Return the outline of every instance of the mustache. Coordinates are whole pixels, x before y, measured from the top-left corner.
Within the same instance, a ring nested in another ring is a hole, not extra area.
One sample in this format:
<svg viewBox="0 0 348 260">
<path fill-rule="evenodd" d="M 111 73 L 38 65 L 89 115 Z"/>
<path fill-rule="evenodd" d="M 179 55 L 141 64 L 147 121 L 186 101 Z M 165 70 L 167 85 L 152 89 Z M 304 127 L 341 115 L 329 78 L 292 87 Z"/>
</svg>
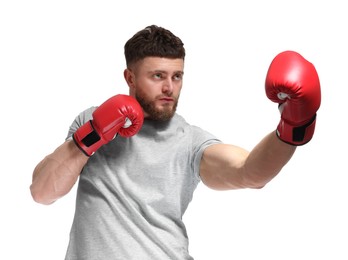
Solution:
<svg viewBox="0 0 348 260">
<path fill-rule="evenodd" d="M 172 101 L 176 101 L 178 100 L 178 96 L 163 94 L 161 95 L 159 95 L 154 98 L 157 100 L 165 98 L 169 98 L 174 100 Z"/>
</svg>

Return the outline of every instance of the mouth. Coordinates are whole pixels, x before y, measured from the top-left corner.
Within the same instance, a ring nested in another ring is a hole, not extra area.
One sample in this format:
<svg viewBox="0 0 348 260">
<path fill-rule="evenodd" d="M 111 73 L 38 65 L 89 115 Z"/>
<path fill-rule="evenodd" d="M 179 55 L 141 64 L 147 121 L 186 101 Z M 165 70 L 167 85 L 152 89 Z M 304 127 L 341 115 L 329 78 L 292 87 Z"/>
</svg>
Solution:
<svg viewBox="0 0 348 260">
<path fill-rule="evenodd" d="M 159 100 L 165 102 L 174 102 L 174 98 L 168 97 L 162 97 L 164 98 L 160 98 Z"/>
</svg>

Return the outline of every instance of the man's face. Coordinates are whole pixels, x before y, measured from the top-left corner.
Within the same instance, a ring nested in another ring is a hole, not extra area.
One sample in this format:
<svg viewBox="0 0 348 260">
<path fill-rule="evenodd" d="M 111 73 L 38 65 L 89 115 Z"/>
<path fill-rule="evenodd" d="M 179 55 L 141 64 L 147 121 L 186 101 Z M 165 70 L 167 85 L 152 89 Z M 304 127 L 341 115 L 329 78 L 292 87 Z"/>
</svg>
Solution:
<svg viewBox="0 0 348 260">
<path fill-rule="evenodd" d="M 129 72 L 132 78 L 131 81 L 127 80 L 130 87 L 130 94 L 136 98 L 144 110 L 145 118 L 162 121 L 166 121 L 173 117 L 176 110 L 183 81 L 183 71 L 184 63 L 183 59 L 173 59 L 154 57 L 148 57 L 143 60 L 138 62 Z"/>
</svg>

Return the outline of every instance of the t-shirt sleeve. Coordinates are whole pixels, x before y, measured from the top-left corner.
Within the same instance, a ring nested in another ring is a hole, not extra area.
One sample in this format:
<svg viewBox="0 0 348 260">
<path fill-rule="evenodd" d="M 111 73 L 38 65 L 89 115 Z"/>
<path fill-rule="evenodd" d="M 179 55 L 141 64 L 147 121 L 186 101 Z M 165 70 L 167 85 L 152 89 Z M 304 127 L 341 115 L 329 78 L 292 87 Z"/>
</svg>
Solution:
<svg viewBox="0 0 348 260">
<path fill-rule="evenodd" d="M 220 140 L 210 133 L 198 127 L 194 127 L 193 130 L 193 134 L 192 136 L 193 140 L 192 144 L 193 144 L 193 154 L 192 166 L 194 174 L 198 181 L 200 181 L 200 164 L 204 150 L 211 145 L 215 144 L 222 143 L 221 140 Z"/>
<path fill-rule="evenodd" d="M 96 107 L 90 107 L 79 114 L 74 120 L 70 126 L 69 129 L 66 139 L 66 141 L 71 140 L 72 138 L 73 133 L 75 133 L 75 131 L 85 123 L 90 120 L 92 119 L 92 114 Z"/>
</svg>

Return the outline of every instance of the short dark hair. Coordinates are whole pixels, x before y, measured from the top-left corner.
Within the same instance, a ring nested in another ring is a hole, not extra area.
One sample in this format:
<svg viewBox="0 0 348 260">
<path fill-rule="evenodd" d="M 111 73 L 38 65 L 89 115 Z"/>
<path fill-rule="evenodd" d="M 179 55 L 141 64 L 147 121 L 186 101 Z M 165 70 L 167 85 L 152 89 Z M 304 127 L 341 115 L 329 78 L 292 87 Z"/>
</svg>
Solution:
<svg viewBox="0 0 348 260">
<path fill-rule="evenodd" d="M 185 52 L 184 45 L 180 38 L 174 35 L 173 33 L 166 29 L 155 25 L 151 25 L 138 32 L 131 38 L 127 41 L 124 47 L 125 56 L 127 67 L 134 63 L 147 57 L 153 57 L 176 58 L 185 58 Z"/>
</svg>

